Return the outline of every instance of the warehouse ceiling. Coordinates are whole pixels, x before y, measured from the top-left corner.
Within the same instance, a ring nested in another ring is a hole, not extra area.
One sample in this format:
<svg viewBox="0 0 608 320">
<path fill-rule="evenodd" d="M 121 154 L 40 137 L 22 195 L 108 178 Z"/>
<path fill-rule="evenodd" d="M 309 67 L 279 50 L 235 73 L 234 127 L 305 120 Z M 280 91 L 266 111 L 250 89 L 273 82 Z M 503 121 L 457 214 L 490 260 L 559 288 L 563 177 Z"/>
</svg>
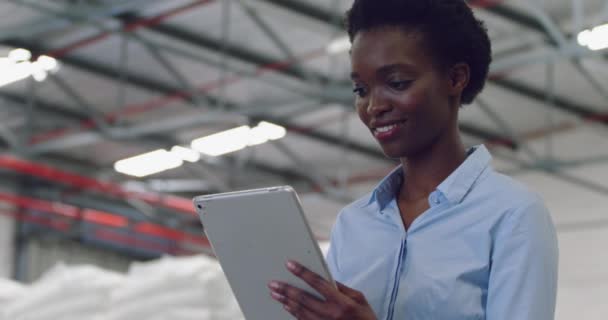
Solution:
<svg viewBox="0 0 608 320">
<path fill-rule="evenodd" d="M 43 172 L 50 169 L 137 192 L 167 194 L 186 199 L 198 194 L 282 184 L 293 184 L 301 194 L 319 237 L 326 237 L 340 207 L 371 189 L 396 163 L 384 157 L 376 143 L 354 115 L 347 52 L 331 53 L 326 49 L 335 40 L 345 36 L 340 17 L 353 1 L 345 0 L 168 1 L 152 0 L 59 1 L 10 0 L 0 2 L 0 57 L 18 47 L 59 60 L 60 67 L 40 82 L 30 78 L 0 87 L 0 144 L 11 161 L 5 161 L 5 179 L 15 181 L 32 197 L 74 203 L 86 207 L 108 197 L 117 203 L 108 209 L 122 215 L 144 213 L 144 217 L 157 216 L 172 221 L 171 206 L 162 210 L 125 192 L 111 194 Z M 578 32 L 608 22 L 608 3 L 602 0 L 502 1 L 470 1 L 489 29 L 495 51 L 490 80 L 477 102 L 461 110 L 461 130 L 468 146 L 484 143 L 493 150 L 496 168 L 525 181 L 548 198 L 550 207 L 564 199 L 562 194 L 545 191 L 547 186 L 562 186 L 580 198 L 608 195 L 608 84 L 608 52 L 588 50 L 577 43 Z M 288 133 L 284 138 L 219 157 L 204 156 L 200 161 L 138 179 L 114 171 L 115 161 L 155 150 L 189 145 L 193 139 L 243 125 L 255 126 L 262 120 L 285 127 Z M 602 209 L 574 219 L 568 215 L 556 217 L 567 229 L 606 218 Z M 37 170 L 15 170 L 17 159 Z M 71 199 L 61 196 L 69 189 Z"/>
</svg>

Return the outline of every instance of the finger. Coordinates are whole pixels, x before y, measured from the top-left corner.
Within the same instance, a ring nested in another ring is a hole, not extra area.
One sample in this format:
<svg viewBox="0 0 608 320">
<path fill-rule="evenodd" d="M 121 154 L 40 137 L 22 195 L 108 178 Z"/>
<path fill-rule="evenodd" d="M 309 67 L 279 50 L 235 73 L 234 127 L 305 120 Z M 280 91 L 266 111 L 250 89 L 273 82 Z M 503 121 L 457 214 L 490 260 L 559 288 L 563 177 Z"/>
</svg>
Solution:
<svg viewBox="0 0 608 320">
<path fill-rule="evenodd" d="M 299 320 L 321 320 L 325 318 L 323 317 L 313 311 L 293 300 L 287 299 L 284 305 L 284 309 L 292 315 Z"/>
<path fill-rule="evenodd" d="M 270 289 L 272 290 L 271 295 L 274 299 L 282 303 L 288 300 L 291 300 L 312 310 L 321 310 L 326 309 L 325 302 L 314 296 L 306 291 L 284 283 L 273 281 L 270 285 Z"/>
<path fill-rule="evenodd" d="M 285 305 L 291 306 L 293 310 L 298 310 L 304 308 L 313 313 L 322 317 L 327 316 L 331 305 L 327 302 L 321 300 L 304 290 L 282 283 L 275 282 L 270 285 L 272 290 L 271 297 Z"/>
<path fill-rule="evenodd" d="M 291 260 L 287 262 L 287 268 L 295 275 L 304 280 L 307 284 L 313 288 L 328 300 L 333 299 L 339 299 L 339 294 L 338 290 L 334 287 L 326 280 L 322 277 L 296 262 Z"/>
<path fill-rule="evenodd" d="M 339 291 L 350 298 L 357 302 L 361 303 L 367 301 L 364 295 L 359 291 L 353 289 L 337 281 L 335 281 L 337 285 Z"/>
</svg>

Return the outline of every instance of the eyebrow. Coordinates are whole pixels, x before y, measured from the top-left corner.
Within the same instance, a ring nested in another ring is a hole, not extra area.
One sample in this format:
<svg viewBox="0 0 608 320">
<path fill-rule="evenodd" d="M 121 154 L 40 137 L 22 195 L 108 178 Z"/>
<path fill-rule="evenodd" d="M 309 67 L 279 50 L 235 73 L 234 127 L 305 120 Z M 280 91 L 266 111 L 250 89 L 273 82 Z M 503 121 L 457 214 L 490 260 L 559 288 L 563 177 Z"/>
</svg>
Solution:
<svg viewBox="0 0 608 320">
<path fill-rule="evenodd" d="M 409 64 L 401 63 L 394 63 L 396 64 L 392 64 L 384 66 L 380 68 L 375 72 L 378 74 L 387 74 L 395 71 L 398 70 L 412 71 L 415 69 L 413 65 Z"/>
<path fill-rule="evenodd" d="M 403 70 L 413 72 L 414 68 L 415 69 L 413 65 L 409 64 L 401 63 L 394 63 L 396 64 L 391 64 L 380 67 L 376 72 L 376 74 L 383 75 L 384 75 L 388 74 L 397 70 Z M 355 80 L 359 78 L 359 74 L 353 71 L 350 75 L 351 80 Z"/>
</svg>

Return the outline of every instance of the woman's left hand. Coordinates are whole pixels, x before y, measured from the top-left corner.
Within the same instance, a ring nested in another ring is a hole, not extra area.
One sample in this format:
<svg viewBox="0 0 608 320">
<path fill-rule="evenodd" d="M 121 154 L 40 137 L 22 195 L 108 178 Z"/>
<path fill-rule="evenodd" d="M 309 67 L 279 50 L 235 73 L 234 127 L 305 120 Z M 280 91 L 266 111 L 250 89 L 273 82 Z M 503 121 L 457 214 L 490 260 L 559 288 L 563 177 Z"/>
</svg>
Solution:
<svg viewBox="0 0 608 320">
<path fill-rule="evenodd" d="M 296 318 L 304 320 L 331 319 L 343 319 L 356 320 L 377 319 L 371 307 L 362 293 L 336 282 L 337 288 L 320 276 L 295 262 L 289 261 L 286 266 L 292 273 L 302 279 L 324 297 L 324 300 L 318 298 L 305 291 L 287 284 L 275 281 L 269 283 L 272 298 L 283 304 L 284 308 Z"/>
</svg>

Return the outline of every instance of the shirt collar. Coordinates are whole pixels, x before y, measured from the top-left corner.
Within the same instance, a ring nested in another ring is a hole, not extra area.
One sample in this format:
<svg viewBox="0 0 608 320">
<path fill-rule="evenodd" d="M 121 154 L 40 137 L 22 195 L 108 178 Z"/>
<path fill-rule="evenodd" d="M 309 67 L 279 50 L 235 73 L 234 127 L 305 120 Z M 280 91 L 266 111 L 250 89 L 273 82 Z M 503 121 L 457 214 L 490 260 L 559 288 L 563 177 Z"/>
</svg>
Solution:
<svg viewBox="0 0 608 320">
<path fill-rule="evenodd" d="M 468 156 L 462 164 L 440 184 L 437 188 L 447 199 L 452 204 L 460 203 L 472 188 L 475 182 L 490 164 L 492 159 L 491 155 L 484 145 L 480 145 L 469 149 Z M 403 182 L 403 167 L 399 165 L 381 180 L 370 195 L 368 201 L 363 202 L 363 206 L 368 206 L 376 202 L 381 210 L 394 198 Z"/>
</svg>

